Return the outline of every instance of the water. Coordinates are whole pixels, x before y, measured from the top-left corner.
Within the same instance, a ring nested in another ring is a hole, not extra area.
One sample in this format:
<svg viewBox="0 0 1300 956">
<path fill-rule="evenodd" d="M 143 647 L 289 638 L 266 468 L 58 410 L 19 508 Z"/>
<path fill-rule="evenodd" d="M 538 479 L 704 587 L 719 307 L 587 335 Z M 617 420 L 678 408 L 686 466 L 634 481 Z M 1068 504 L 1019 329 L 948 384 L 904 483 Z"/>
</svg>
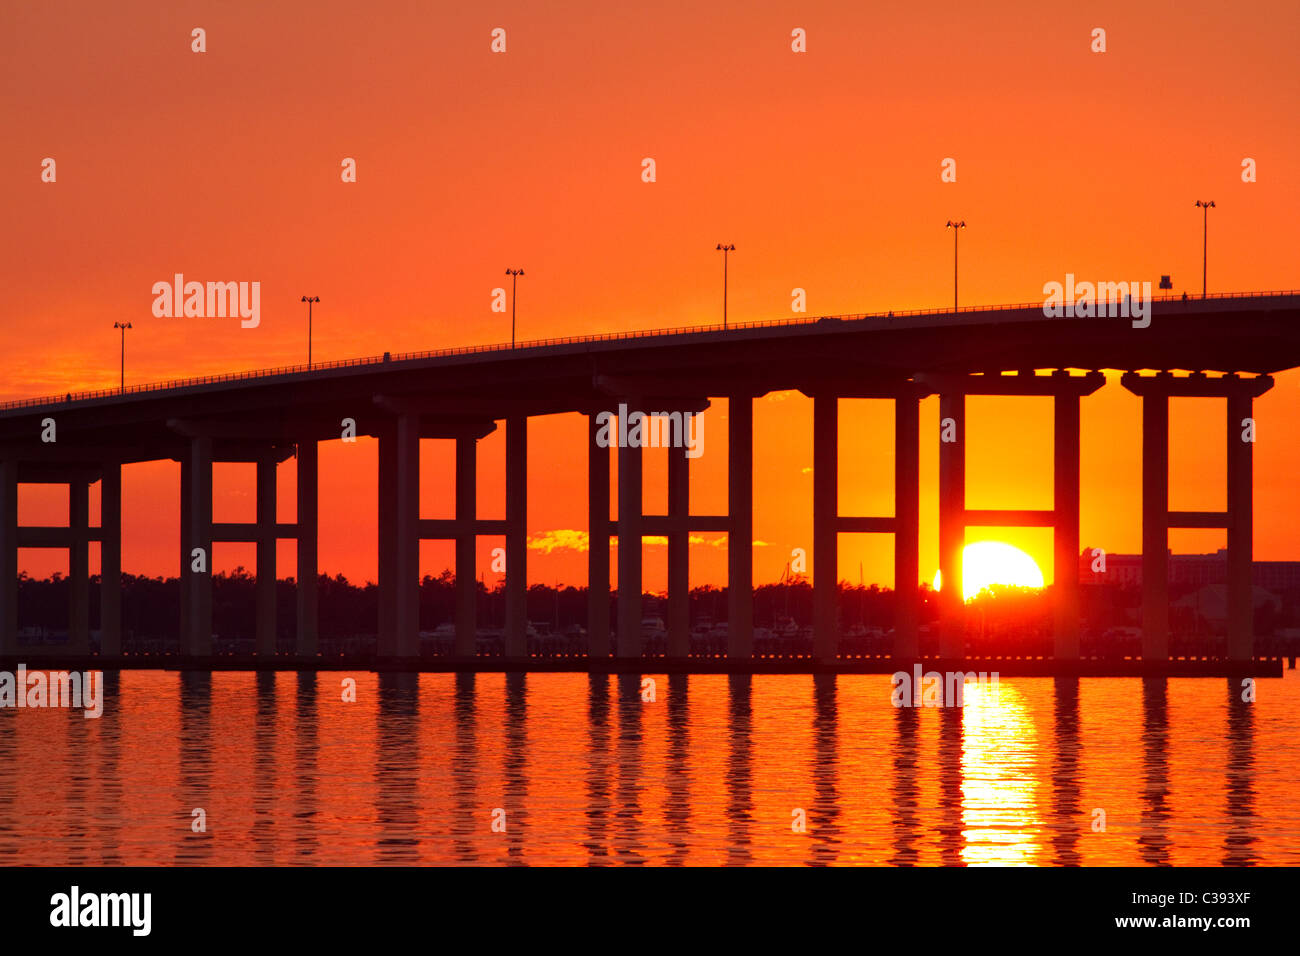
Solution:
<svg viewBox="0 0 1300 956">
<path fill-rule="evenodd" d="M 894 709 L 886 676 L 656 676 L 656 701 L 642 702 L 640 678 L 573 675 L 186 674 L 140 671 L 109 675 L 105 713 L 98 721 L 67 710 L 0 710 L 0 864 L 1195 864 L 1300 864 L 1300 822 L 1295 795 L 1300 731 L 1300 677 L 1260 680 L 1255 704 L 1240 703 L 1240 683 L 1217 679 L 1005 679 L 992 689 L 968 687 L 965 709 Z M 355 678 L 357 702 L 343 702 L 342 681 Z M 196 807 L 205 811 L 207 832 L 191 831 Z M 1105 832 L 1093 830 L 1094 807 L 1105 810 Z M 504 810 L 504 833 L 491 828 L 496 809 Z M 800 809 L 808 832 L 791 828 Z"/>
</svg>

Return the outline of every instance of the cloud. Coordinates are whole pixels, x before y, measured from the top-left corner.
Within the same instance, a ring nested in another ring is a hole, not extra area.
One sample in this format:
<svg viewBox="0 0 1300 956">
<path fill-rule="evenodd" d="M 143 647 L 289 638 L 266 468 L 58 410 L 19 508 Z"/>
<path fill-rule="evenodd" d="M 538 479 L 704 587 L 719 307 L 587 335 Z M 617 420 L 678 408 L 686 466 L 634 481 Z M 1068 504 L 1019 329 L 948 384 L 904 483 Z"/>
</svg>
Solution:
<svg viewBox="0 0 1300 956">
<path fill-rule="evenodd" d="M 527 546 L 529 550 L 549 554 L 556 552 L 572 552 L 583 553 L 589 551 L 590 540 L 588 531 L 573 529 L 555 529 L 536 533 L 528 536 Z M 696 535 L 691 535 L 688 542 L 692 545 L 706 545 L 716 548 L 726 547 L 727 535 L 719 535 L 711 539 Z M 666 547 L 669 541 L 665 535 L 648 535 L 643 537 L 643 543 L 648 546 Z M 769 543 L 759 540 L 753 540 L 752 547 L 770 547 Z M 614 539 L 610 543 L 616 547 L 618 541 Z"/>
<path fill-rule="evenodd" d="M 538 533 L 528 536 L 527 546 L 529 550 L 550 554 L 557 551 L 564 551 L 585 552 L 589 551 L 589 534 L 586 530 L 564 529 L 557 529 Z"/>
</svg>

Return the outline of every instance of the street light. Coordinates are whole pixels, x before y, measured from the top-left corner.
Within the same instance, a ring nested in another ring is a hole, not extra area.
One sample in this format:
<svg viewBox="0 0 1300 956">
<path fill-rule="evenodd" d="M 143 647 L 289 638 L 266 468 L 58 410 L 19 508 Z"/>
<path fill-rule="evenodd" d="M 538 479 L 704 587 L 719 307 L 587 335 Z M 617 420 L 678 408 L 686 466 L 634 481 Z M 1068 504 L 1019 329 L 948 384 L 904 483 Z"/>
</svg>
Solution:
<svg viewBox="0 0 1300 956">
<path fill-rule="evenodd" d="M 128 322 L 124 323 L 115 321 L 113 328 L 121 330 L 120 388 L 124 391 L 124 353 L 125 331 L 132 328 L 132 324 Z"/>
<path fill-rule="evenodd" d="M 516 337 L 516 306 L 515 308 L 517 277 L 525 275 L 524 270 L 520 269 L 510 269 L 508 268 L 505 273 L 512 278 L 511 301 L 512 330 L 511 341 L 512 349 L 515 345 Z"/>
<path fill-rule="evenodd" d="M 946 228 L 954 228 L 954 313 L 958 308 L 958 240 L 959 230 L 966 227 L 964 220 L 958 221 L 949 220 L 946 224 Z"/>
<path fill-rule="evenodd" d="M 727 276 L 728 270 L 727 266 L 728 258 L 728 252 L 736 250 L 734 244 L 724 244 L 720 243 L 715 247 L 719 251 L 723 251 L 724 255 L 724 296 L 723 300 L 724 312 L 724 329 L 727 325 Z"/>
<path fill-rule="evenodd" d="M 1203 208 L 1203 291 L 1202 299 L 1206 298 L 1207 290 L 1207 264 L 1206 264 L 1208 248 L 1208 209 L 1215 206 L 1214 200 L 1208 202 L 1197 200 L 1195 204 L 1197 208 Z"/>
<path fill-rule="evenodd" d="M 320 301 L 319 296 L 313 296 L 309 297 L 304 295 L 301 299 L 302 302 L 308 304 L 309 321 L 308 364 L 309 369 L 312 364 L 312 304 Z"/>
</svg>

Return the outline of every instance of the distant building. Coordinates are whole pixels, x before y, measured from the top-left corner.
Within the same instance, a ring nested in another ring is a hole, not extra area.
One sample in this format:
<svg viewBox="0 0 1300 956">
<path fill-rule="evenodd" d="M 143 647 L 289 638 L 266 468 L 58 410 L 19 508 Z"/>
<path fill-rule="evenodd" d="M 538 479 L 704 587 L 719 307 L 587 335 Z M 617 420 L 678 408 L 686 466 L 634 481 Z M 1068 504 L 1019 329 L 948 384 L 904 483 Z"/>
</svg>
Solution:
<svg viewBox="0 0 1300 956">
<path fill-rule="evenodd" d="M 1174 554 L 1168 551 L 1169 584 L 1173 586 L 1187 586 L 1199 588 L 1226 583 L 1227 558 L 1225 548 L 1211 554 Z M 1080 582 L 1085 583 L 1128 585 L 1140 585 L 1142 581 L 1142 554 L 1105 554 L 1105 571 L 1101 573 L 1093 572 L 1094 548 L 1089 547 L 1082 551 L 1079 561 Z M 1254 561 L 1252 569 L 1252 585 L 1276 593 L 1300 590 L 1300 561 Z"/>
<path fill-rule="evenodd" d="M 1140 585 L 1142 578 L 1142 555 L 1104 553 L 1105 572 L 1093 571 L 1093 565 L 1099 558 L 1092 553 L 1098 549 L 1087 547 L 1082 552 L 1079 559 L 1079 579 L 1082 584 Z"/>
</svg>

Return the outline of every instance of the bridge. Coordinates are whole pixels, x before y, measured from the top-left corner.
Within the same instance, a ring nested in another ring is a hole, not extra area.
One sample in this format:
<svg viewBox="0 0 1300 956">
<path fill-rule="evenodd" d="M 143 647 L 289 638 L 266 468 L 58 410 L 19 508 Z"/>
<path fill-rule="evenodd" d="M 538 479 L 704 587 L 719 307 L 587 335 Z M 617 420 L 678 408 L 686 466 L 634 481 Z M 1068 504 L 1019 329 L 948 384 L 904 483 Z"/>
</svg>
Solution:
<svg viewBox="0 0 1300 956">
<path fill-rule="evenodd" d="M 168 459 L 180 462 L 182 599 L 179 653 L 198 665 L 213 658 L 211 548 L 213 542 L 253 542 L 257 551 L 256 655 L 275 656 L 275 541 L 295 539 L 298 571 L 296 657 L 317 655 L 317 443 L 340 438 L 346 426 L 378 439 L 379 658 L 399 662 L 419 658 L 419 541 L 437 538 L 454 540 L 457 589 L 455 655 L 467 661 L 475 655 L 475 537 L 505 535 L 505 659 L 526 659 L 528 419 L 561 412 L 588 415 L 589 656 L 633 661 L 642 657 L 641 588 L 620 586 L 611 621 L 609 542 L 662 534 L 668 540 L 667 657 L 689 656 L 688 543 L 691 532 L 725 532 L 729 539 L 729 659 L 741 662 L 753 656 L 752 548 L 733 544 L 752 541 L 753 399 L 774 390 L 799 390 L 814 402 L 814 658 L 831 663 L 837 655 L 836 575 L 839 532 L 893 534 L 898 603 L 893 652 L 898 659 L 918 657 L 919 442 L 939 441 L 940 568 L 944 582 L 962 581 L 962 550 L 967 526 L 1037 526 L 1053 528 L 1056 577 L 1054 656 L 1059 663 L 1079 660 L 1079 402 L 1104 384 L 1102 369 L 1123 370 L 1122 385 L 1142 398 L 1143 661 L 1166 661 L 1169 653 L 1167 542 L 1169 528 L 1225 528 L 1228 536 L 1228 660 L 1252 661 L 1252 443 L 1241 440 L 1242 422 L 1279 372 L 1300 365 L 1300 291 L 1154 298 L 1146 328 L 1120 317 L 1046 318 L 1042 303 L 840 316 L 612 334 L 381 356 L 15 401 L 0 406 L 0 659 L 17 654 L 17 554 L 20 547 L 67 548 L 70 573 L 70 654 L 90 655 L 88 543 L 101 547 L 101 659 L 121 660 L 121 469 L 123 464 Z M 1048 396 L 1054 402 L 1054 498 L 1051 510 L 976 511 L 964 504 L 967 395 Z M 698 412 L 722 396 L 729 400 L 728 513 L 692 515 L 688 501 L 690 459 L 683 448 L 669 449 L 667 514 L 643 514 L 641 447 L 619 447 L 617 519 L 610 521 L 609 450 L 597 443 L 597 416 L 622 404 L 645 413 Z M 1168 510 L 1168 403 L 1182 395 L 1226 398 L 1227 505 L 1223 513 Z M 837 505 L 838 402 L 841 397 L 892 400 L 895 414 L 895 507 L 891 516 L 841 515 Z M 420 519 L 419 442 L 423 437 L 456 441 L 454 519 Z M 213 522 L 213 462 L 256 463 L 256 521 Z M 503 424 L 505 431 L 505 518 L 478 518 L 475 487 L 477 442 Z M 69 526 L 24 526 L 18 521 L 17 486 L 24 482 L 68 485 Z M 941 591 L 940 657 L 958 661 L 964 655 L 960 588 Z M 293 455 L 298 460 L 297 517 L 291 524 L 276 521 L 275 465 Z M 918 402 L 937 393 L 944 435 L 920 435 Z M 641 581 L 641 548 L 619 547 L 618 582 Z M 101 524 L 89 524 L 89 488 L 100 482 Z"/>
</svg>

